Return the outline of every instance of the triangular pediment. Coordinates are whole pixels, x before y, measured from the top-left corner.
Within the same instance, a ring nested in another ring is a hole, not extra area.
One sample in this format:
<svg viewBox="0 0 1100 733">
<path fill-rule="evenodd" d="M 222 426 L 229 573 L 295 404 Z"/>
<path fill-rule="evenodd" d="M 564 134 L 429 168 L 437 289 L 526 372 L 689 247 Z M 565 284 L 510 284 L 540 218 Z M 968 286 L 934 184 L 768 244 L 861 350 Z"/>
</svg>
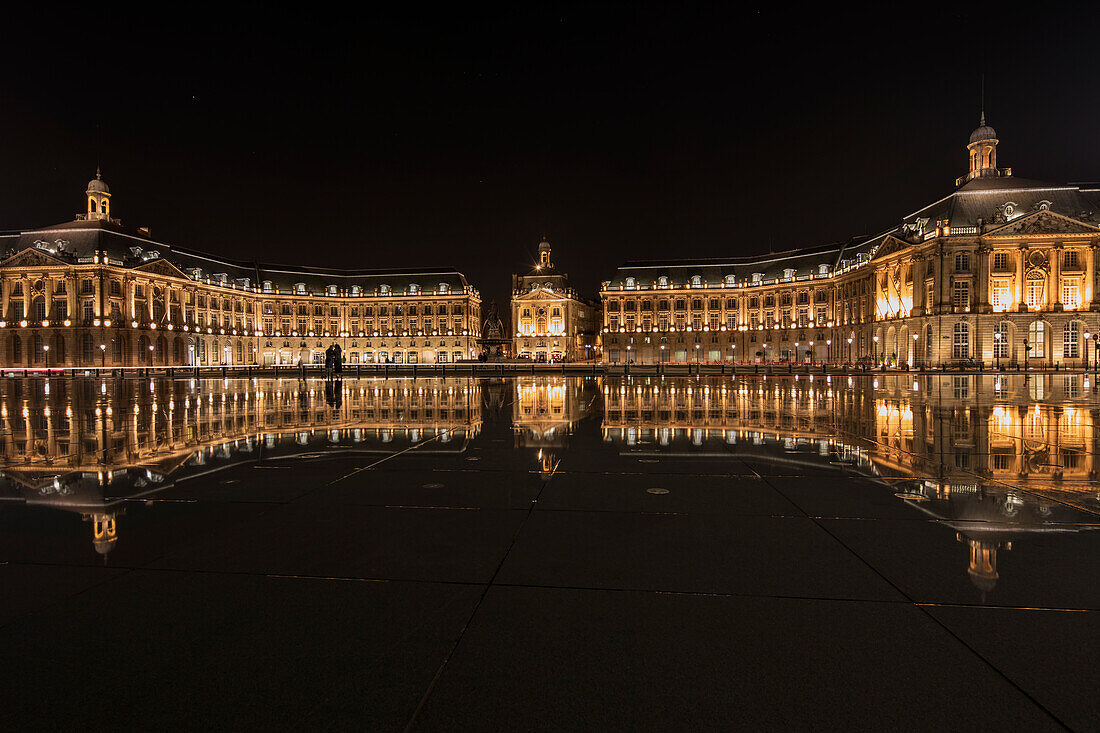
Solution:
<svg viewBox="0 0 1100 733">
<path fill-rule="evenodd" d="M 1100 228 L 1048 210 L 1041 210 L 1019 218 L 999 228 L 987 233 L 986 237 L 1001 236 L 1079 234 L 1095 234 L 1100 233 Z"/>
<path fill-rule="evenodd" d="M 913 245 L 909 243 L 889 235 L 887 235 L 877 249 L 872 259 L 880 259 L 894 253 L 905 250 Z"/>
<path fill-rule="evenodd" d="M 167 260 L 163 259 L 158 259 L 145 263 L 132 269 L 137 271 L 146 272 L 152 274 L 185 279 L 191 279 L 188 275 Z"/>
<path fill-rule="evenodd" d="M 31 267 L 54 266 L 66 266 L 69 264 L 38 249 L 33 247 L 29 247 L 0 262 L 0 267 Z"/>
<path fill-rule="evenodd" d="M 514 297 L 514 300 L 528 302 L 544 300 L 547 301 L 555 301 L 560 300 L 565 296 L 561 293 L 549 292 L 540 287 L 536 290 L 527 292 Z"/>
</svg>

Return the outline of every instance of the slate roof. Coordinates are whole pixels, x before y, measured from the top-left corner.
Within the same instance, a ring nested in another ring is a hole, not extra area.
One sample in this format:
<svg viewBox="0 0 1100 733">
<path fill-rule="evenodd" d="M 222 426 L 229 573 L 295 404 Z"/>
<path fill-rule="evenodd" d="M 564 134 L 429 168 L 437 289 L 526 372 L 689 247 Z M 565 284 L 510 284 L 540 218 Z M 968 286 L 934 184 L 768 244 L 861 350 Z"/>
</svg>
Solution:
<svg viewBox="0 0 1100 733">
<path fill-rule="evenodd" d="M 620 266 L 605 286 L 609 290 L 627 289 L 627 278 L 634 277 L 636 289 L 653 289 L 660 276 L 668 277 L 670 287 L 685 287 L 697 274 L 707 286 L 714 287 L 723 284 L 729 275 L 735 276 L 736 284 L 751 283 L 753 273 L 762 273 L 763 284 L 783 280 L 785 270 L 794 269 L 794 280 L 808 280 L 818 276 L 822 265 L 826 265 L 829 272 L 856 265 L 871 258 L 880 243 L 890 235 L 909 240 L 935 230 L 937 221 L 947 220 L 954 233 L 976 235 L 1043 207 L 1072 218 L 1096 223 L 1095 212 L 1100 212 L 1100 184 L 1055 184 L 1009 176 L 974 178 L 946 196 L 904 217 L 898 226 L 869 238 L 857 237 L 846 242 L 820 245 L 774 253 L 719 259 L 629 261 Z"/>
<path fill-rule="evenodd" d="M 72 262 L 90 261 L 95 252 L 106 252 L 111 262 L 128 267 L 137 267 L 159 259 L 169 262 L 197 280 L 224 274 L 228 283 L 247 281 L 252 286 L 261 286 L 267 279 L 282 293 L 289 293 L 297 283 L 304 283 L 307 292 L 321 295 L 330 284 L 345 290 L 356 284 L 367 294 L 376 294 L 382 285 L 388 285 L 392 294 L 403 294 L 412 283 L 423 292 L 435 291 L 444 283 L 452 293 L 461 293 L 469 284 L 462 273 L 452 268 L 359 269 L 351 270 L 254 262 L 231 259 L 154 240 L 139 230 L 129 230 L 115 222 L 79 220 L 26 231 L 0 233 L 0 251 L 7 256 L 42 244 L 50 248 L 50 254 Z"/>
</svg>

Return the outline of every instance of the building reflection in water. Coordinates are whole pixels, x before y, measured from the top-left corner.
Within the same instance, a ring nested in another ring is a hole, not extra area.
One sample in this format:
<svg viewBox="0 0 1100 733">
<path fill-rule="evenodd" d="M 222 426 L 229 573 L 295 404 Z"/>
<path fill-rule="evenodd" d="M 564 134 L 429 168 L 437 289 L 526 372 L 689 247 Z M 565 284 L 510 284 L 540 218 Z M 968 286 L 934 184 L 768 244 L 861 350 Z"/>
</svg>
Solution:
<svg viewBox="0 0 1100 733">
<path fill-rule="evenodd" d="M 480 386 L 476 381 L 435 379 L 339 381 L 327 384 L 268 379 L 238 380 L 52 380 L 11 378 L 0 382 L 0 452 L 0 496 L 4 500 L 74 512 L 90 523 L 95 550 L 106 556 L 118 539 L 120 517 L 129 501 L 152 498 L 181 480 L 246 462 L 338 452 L 389 454 L 417 444 L 424 455 L 461 454 L 478 434 L 481 423 Z"/>
<path fill-rule="evenodd" d="M 242 463 L 342 452 L 389 454 L 417 444 L 421 455 L 459 455 L 479 439 L 482 424 L 510 420 L 516 449 L 530 453 L 533 469 L 549 476 L 565 453 L 583 451 L 685 458 L 705 462 L 741 459 L 769 465 L 771 471 L 794 474 L 810 469 L 874 482 L 922 516 L 944 523 L 965 546 L 968 577 L 985 594 L 998 580 L 998 554 L 1036 533 L 1073 533 L 1095 527 L 1100 508 L 1096 471 L 1098 409 L 1094 385 L 1085 375 L 932 376 L 890 375 L 860 378 L 837 377 L 795 378 L 523 377 L 507 380 L 428 379 L 350 380 L 329 389 L 292 379 L 142 381 L 9 379 L 0 383 L 0 418 L 3 424 L 0 493 L 6 501 L 76 512 L 88 522 L 95 550 L 105 555 L 119 538 L 119 518 L 128 502 L 150 498 L 181 480 Z M 580 439 L 578 427 L 589 419 L 603 442 Z"/>
</svg>

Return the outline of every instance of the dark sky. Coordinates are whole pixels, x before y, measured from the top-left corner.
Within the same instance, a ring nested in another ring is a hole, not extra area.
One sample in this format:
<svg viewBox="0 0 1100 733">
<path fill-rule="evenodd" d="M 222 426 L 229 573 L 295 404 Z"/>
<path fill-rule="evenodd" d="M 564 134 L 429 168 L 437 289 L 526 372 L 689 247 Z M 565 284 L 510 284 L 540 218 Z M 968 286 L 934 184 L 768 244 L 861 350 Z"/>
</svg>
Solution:
<svg viewBox="0 0 1100 733">
<path fill-rule="evenodd" d="M 171 21 L 106 4 L 97 21 L 72 13 L 10 18 L 0 46 L 0 230 L 62 222 L 83 208 L 83 189 L 99 161 L 114 195 L 113 213 L 130 226 L 149 225 L 158 239 L 244 259 L 349 267 L 454 266 L 466 273 L 487 300 L 508 298 L 510 272 L 530 268 L 540 234 L 550 235 L 557 263 L 590 295 L 624 259 L 740 255 L 832 241 L 884 229 L 911 211 L 949 192 L 965 167 L 965 141 L 977 122 L 981 71 L 986 70 L 986 112 L 1001 139 L 1000 162 L 1023 176 L 1055 181 L 1100 179 L 1097 14 L 1086 10 L 1063 15 L 1043 5 L 1024 13 L 947 11 L 936 15 L 913 3 L 902 13 L 734 9 L 730 6 L 643 5 L 635 7 L 517 3 L 510 9 L 464 8 L 442 17 L 434 4 L 406 5 L 402 11 L 338 14 L 322 6 L 298 6 L 283 22 L 267 4 L 240 15 L 188 5 Z"/>
</svg>

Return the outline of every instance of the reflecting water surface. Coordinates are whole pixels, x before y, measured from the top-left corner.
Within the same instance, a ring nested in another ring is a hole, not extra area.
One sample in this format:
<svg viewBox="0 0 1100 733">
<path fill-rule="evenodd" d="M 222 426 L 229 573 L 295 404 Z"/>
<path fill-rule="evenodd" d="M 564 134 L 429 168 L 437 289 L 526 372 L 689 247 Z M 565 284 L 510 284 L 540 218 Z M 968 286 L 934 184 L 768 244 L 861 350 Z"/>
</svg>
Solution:
<svg viewBox="0 0 1100 733">
<path fill-rule="evenodd" d="M 854 524 L 823 524 L 838 519 L 893 521 L 872 539 L 885 567 L 895 560 L 925 564 L 919 571 L 926 579 L 965 578 L 972 588 L 967 602 L 995 602 L 997 589 L 1016 569 L 1003 558 L 1033 552 L 1051 572 L 1097 547 L 1077 540 L 1100 527 L 1100 490 L 1096 481 L 1098 403 L 1095 385 L 1083 375 L 943 376 L 883 375 L 876 377 L 771 378 L 541 377 L 502 379 L 274 380 L 178 380 L 10 379 L 0 382 L 0 492 L 6 528 L 45 542 L 78 535 L 87 539 L 74 563 L 109 554 L 127 537 L 127 524 L 139 513 L 171 512 L 173 503 L 197 501 L 193 487 L 203 486 L 207 500 L 232 489 L 234 502 L 263 494 L 269 484 L 261 471 L 229 476 L 234 468 L 326 463 L 339 456 L 354 463 L 334 473 L 330 482 L 385 481 L 400 493 L 404 465 L 458 474 L 518 471 L 545 482 L 576 474 L 590 497 L 615 490 L 601 476 L 606 472 L 635 478 L 647 501 L 674 501 L 686 476 L 769 485 L 789 503 L 791 516 L 812 518 L 845 543 L 862 541 Z M 1021 582 L 1038 582 L 1037 565 L 1017 562 Z M 70 520 L 42 523 L 28 512 L 49 512 Z M 1073 605 L 1073 578 L 1057 603 Z M 738 507 L 739 491 L 732 487 L 723 501 Z M 935 553 L 912 543 L 936 543 Z"/>
</svg>

